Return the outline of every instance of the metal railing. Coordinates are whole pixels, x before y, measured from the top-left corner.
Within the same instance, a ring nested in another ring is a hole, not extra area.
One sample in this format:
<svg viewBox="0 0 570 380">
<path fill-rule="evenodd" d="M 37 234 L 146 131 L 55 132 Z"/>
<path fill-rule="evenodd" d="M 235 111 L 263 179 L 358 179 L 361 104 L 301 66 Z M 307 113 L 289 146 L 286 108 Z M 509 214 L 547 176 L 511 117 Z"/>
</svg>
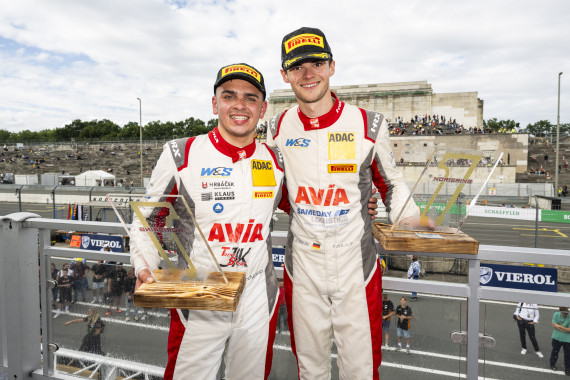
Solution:
<svg viewBox="0 0 570 380">
<path fill-rule="evenodd" d="M 50 246 L 50 235 L 53 230 L 67 230 L 114 234 L 122 233 L 122 226 L 117 223 L 66 221 L 40 218 L 31 213 L 16 213 L 0 218 L 0 372 L 6 372 L 9 379 L 72 379 L 69 375 L 55 371 L 55 362 L 62 357 L 79 360 L 83 363 L 79 371 L 99 372 L 104 379 L 112 379 L 119 375 L 128 378 L 139 376 L 160 376 L 162 368 L 124 360 L 114 359 L 57 348 L 52 343 L 52 318 L 42 318 L 42 314 L 51 316 L 50 267 L 51 257 L 75 258 L 81 257 L 91 260 L 105 260 L 128 261 L 130 255 L 122 253 L 110 253 Z M 463 259 L 468 261 L 468 280 L 466 284 L 419 280 L 411 281 L 399 278 L 385 277 L 382 284 L 385 289 L 404 292 L 415 291 L 437 295 L 459 297 L 467 300 L 467 379 L 474 380 L 479 376 L 479 353 L 481 317 L 479 312 L 481 300 L 541 303 L 554 306 L 567 306 L 570 302 L 570 294 L 500 288 L 480 287 L 480 261 L 505 261 L 517 263 L 533 263 L 560 266 L 570 266 L 570 250 L 543 249 L 481 245 L 478 255 L 452 254 L 421 252 L 420 256 L 430 256 Z M 286 232 L 278 231 L 272 233 L 273 245 L 285 246 Z M 405 251 L 390 251 L 391 255 L 410 255 Z M 40 272 L 40 286 L 33 280 L 38 274 L 38 259 Z M 278 268 L 278 276 L 283 273 Z M 40 339 L 40 327 L 43 334 Z"/>
</svg>

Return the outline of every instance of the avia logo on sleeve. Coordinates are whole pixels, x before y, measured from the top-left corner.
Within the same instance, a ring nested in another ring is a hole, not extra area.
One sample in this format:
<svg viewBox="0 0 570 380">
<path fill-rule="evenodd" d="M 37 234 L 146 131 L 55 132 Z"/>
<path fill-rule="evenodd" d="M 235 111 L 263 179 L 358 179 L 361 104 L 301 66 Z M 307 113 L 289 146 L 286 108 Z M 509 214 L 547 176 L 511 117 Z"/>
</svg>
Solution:
<svg viewBox="0 0 570 380">
<path fill-rule="evenodd" d="M 231 175 L 232 169 L 233 168 L 220 167 L 217 167 L 213 168 L 201 168 L 201 177 L 226 177 Z"/>
<path fill-rule="evenodd" d="M 285 144 L 286 147 L 293 147 L 304 148 L 308 147 L 311 140 L 309 139 L 298 138 L 296 139 L 287 139 L 286 143 Z"/>
<path fill-rule="evenodd" d="M 221 243 L 230 242 L 235 243 L 239 242 L 246 243 L 251 243 L 259 240 L 263 240 L 262 231 L 264 226 L 260 223 L 255 223 L 255 219 L 250 219 L 248 224 L 238 223 L 235 226 L 230 223 L 214 223 L 209 234 L 208 241 L 212 242 L 217 241 Z"/>
<path fill-rule="evenodd" d="M 335 189 L 335 185 L 329 185 L 328 189 L 326 189 L 326 195 L 324 189 L 315 189 L 311 187 L 299 186 L 295 200 L 296 204 L 304 203 L 313 205 L 328 206 L 336 206 L 340 204 L 349 204 L 350 202 L 344 189 L 340 188 Z"/>
</svg>

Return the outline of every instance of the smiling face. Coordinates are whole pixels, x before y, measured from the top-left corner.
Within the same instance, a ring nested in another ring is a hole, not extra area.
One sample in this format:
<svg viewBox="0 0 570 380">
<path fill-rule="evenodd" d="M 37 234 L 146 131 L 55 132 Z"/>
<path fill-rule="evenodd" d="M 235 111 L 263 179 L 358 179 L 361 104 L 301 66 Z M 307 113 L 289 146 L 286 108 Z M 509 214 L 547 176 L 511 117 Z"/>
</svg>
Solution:
<svg viewBox="0 0 570 380">
<path fill-rule="evenodd" d="M 300 103 L 316 103 L 328 96 L 330 89 L 329 79 L 335 73 L 335 61 L 328 61 L 318 60 L 320 61 L 307 62 L 297 65 L 285 71 L 282 68 L 281 73 L 284 81 L 290 84 L 292 89 Z"/>
<path fill-rule="evenodd" d="M 219 117 L 218 129 L 223 138 L 231 144 L 238 147 L 243 147 L 252 143 L 255 136 L 255 131 L 259 120 L 265 113 L 267 106 L 267 102 L 263 100 L 263 94 L 257 88 L 247 81 L 238 79 L 233 79 L 225 82 L 217 87 L 215 96 L 212 99 L 213 113 Z"/>
</svg>

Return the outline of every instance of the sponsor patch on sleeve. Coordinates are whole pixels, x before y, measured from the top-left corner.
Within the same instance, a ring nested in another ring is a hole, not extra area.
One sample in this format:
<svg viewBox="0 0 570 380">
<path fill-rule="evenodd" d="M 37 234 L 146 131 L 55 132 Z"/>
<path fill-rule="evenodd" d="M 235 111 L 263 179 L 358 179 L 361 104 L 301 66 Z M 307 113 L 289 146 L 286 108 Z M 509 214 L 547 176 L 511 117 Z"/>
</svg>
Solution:
<svg viewBox="0 0 570 380">
<path fill-rule="evenodd" d="M 355 132 L 332 132 L 328 134 L 328 152 L 329 160 L 350 160 L 355 159 Z"/>
<path fill-rule="evenodd" d="M 251 161 L 252 174 L 253 186 L 276 186 L 275 176 L 273 170 L 273 165 L 272 161 L 256 160 Z"/>
</svg>

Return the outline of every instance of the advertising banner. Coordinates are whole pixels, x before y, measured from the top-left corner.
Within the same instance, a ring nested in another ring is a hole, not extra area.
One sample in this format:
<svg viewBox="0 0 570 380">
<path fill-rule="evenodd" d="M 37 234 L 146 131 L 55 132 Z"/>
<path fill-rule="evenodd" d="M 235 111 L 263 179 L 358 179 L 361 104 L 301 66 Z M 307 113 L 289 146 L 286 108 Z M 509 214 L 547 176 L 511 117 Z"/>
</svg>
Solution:
<svg viewBox="0 0 570 380">
<path fill-rule="evenodd" d="M 273 248 L 272 251 L 273 263 L 275 268 L 280 268 L 284 266 L 285 248 Z"/>
<path fill-rule="evenodd" d="M 557 269 L 551 268 L 524 266 L 519 266 L 503 265 L 482 263 L 480 267 L 480 285 L 487 286 L 540 291 L 557 292 Z"/>
<path fill-rule="evenodd" d="M 80 248 L 84 249 L 100 251 L 107 242 L 111 248 L 111 252 L 122 252 L 122 236 L 107 235 L 87 234 L 81 235 L 74 235 L 72 238 L 72 243 L 76 239 L 75 236 L 80 236 Z"/>
<path fill-rule="evenodd" d="M 570 212 L 565 211 L 549 210 L 541 210 L 541 221 L 546 222 L 566 223 L 570 223 Z"/>
</svg>

